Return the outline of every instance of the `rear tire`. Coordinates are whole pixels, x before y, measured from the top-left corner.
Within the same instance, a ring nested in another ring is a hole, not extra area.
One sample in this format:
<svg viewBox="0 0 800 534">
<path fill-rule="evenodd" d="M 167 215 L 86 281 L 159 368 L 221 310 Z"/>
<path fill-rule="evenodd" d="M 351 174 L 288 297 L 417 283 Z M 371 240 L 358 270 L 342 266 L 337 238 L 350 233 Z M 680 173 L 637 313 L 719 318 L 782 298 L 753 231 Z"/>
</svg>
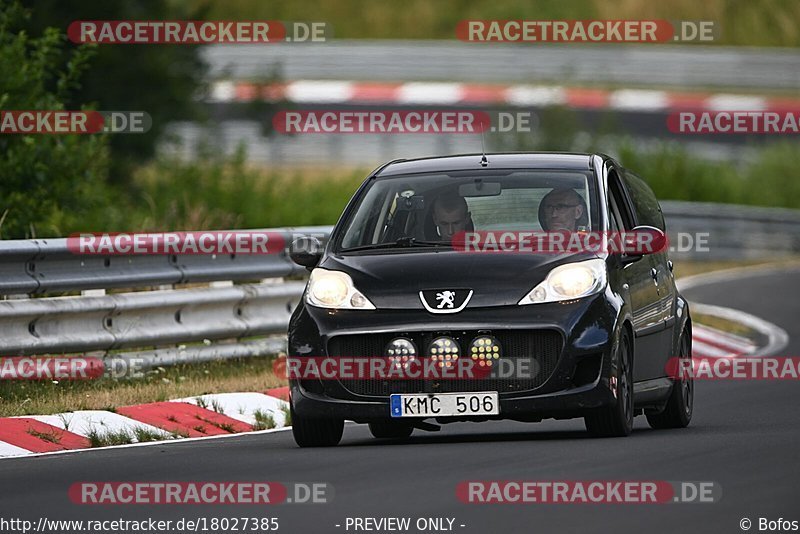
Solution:
<svg viewBox="0 0 800 534">
<path fill-rule="evenodd" d="M 294 410 L 293 406 L 290 406 L 291 413 L 292 431 L 295 440 L 298 446 L 303 447 L 328 447 L 338 445 L 342 437 L 343 433 L 344 421 L 340 419 L 310 418 L 298 415 Z"/>
<path fill-rule="evenodd" d="M 589 414 L 584 417 L 586 429 L 593 435 L 597 437 L 622 437 L 627 436 L 631 433 L 633 426 L 633 369 L 629 340 L 627 331 L 623 330 L 618 343 L 614 358 L 614 368 L 612 369 L 611 380 L 616 382 L 615 388 L 617 401 L 614 406 L 603 407 Z"/>
<path fill-rule="evenodd" d="M 391 421 L 379 421 L 368 423 L 369 429 L 373 437 L 384 439 L 404 439 L 410 437 L 413 432 L 413 428 L 410 424 Z"/>
<path fill-rule="evenodd" d="M 693 378 L 690 373 L 674 381 L 673 387 L 664 410 L 656 414 L 647 414 L 646 417 L 649 425 L 654 429 L 684 428 L 688 426 L 692 418 L 694 389 Z M 688 335 L 685 331 L 681 336 L 679 358 L 684 359 L 688 358 L 691 362 L 691 350 Z M 685 369 L 679 365 L 678 369 Z"/>
</svg>

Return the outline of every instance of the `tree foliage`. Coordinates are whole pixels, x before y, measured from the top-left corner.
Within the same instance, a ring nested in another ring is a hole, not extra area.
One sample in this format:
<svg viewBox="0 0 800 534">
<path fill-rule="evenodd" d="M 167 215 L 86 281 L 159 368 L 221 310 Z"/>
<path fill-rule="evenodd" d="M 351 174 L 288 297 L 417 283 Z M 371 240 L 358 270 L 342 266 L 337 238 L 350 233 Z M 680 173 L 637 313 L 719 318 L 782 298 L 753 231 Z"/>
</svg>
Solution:
<svg viewBox="0 0 800 534">
<path fill-rule="evenodd" d="M 107 139 L 102 135 L 35 135 L 1 134 L 0 140 L 0 238 L 20 238 L 33 236 L 43 231 L 51 234 L 63 225 L 72 225 L 88 212 L 100 208 L 105 197 L 108 160 Z M 16 3 L 0 3 L 0 110 L 62 110 L 79 86 L 80 76 L 86 69 L 93 51 L 87 47 L 78 48 L 64 56 L 65 37 L 56 29 L 48 29 L 39 37 L 32 37 L 20 29 L 29 15 Z"/>
<path fill-rule="evenodd" d="M 109 140 L 112 157 L 109 177 L 112 183 L 127 186 L 135 168 L 155 155 L 157 144 L 169 121 L 202 119 L 204 109 L 197 98 L 203 93 L 206 66 L 200 58 L 199 46 L 143 44 L 139 45 L 118 45 L 104 44 L 97 47 L 91 64 L 83 75 L 80 96 L 68 104 L 95 103 L 97 110 L 145 111 L 153 118 L 152 127 L 146 134 L 112 136 Z M 166 0 L 109 1 L 85 0 L 31 0 L 29 3 L 35 16 L 30 19 L 26 27 L 35 35 L 50 27 L 60 28 L 64 33 L 72 21 L 81 20 L 195 20 L 206 17 L 203 3 L 183 3 Z"/>
</svg>

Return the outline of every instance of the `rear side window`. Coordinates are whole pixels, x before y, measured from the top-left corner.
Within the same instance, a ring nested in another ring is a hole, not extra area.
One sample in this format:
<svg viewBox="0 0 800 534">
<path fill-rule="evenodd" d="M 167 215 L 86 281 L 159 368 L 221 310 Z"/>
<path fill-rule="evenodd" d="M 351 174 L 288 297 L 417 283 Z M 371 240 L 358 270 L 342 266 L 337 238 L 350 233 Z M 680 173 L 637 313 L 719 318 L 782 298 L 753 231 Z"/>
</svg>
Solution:
<svg viewBox="0 0 800 534">
<path fill-rule="evenodd" d="M 646 225 L 655 227 L 665 231 L 665 224 L 661 208 L 651 188 L 639 177 L 629 172 L 624 172 L 624 178 L 625 184 L 635 208 L 639 225 Z"/>
</svg>

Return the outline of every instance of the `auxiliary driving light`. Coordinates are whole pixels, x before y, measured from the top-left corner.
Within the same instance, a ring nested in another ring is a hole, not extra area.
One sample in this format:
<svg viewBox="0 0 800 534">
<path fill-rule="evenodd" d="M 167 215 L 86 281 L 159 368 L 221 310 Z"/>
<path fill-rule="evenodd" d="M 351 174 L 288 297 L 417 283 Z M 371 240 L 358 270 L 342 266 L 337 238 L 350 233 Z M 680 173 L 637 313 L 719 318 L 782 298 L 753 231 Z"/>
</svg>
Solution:
<svg viewBox="0 0 800 534">
<path fill-rule="evenodd" d="M 433 361 L 438 363 L 439 367 L 446 368 L 453 367 L 459 358 L 460 352 L 458 343 L 452 338 L 444 336 L 434 339 L 430 345 L 429 350 L 430 356 Z"/>
<path fill-rule="evenodd" d="M 402 338 L 395 338 L 387 345 L 385 353 L 397 368 L 408 368 L 410 362 L 416 359 L 417 355 L 417 349 L 413 342 L 409 339 L 400 337 Z"/>
<path fill-rule="evenodd" d="M 492 367 L 502 354 L 500 345 L 495 337 L 487 335 L 481 335 L 472 340 L 469 351 L 471 359 L 480 367 Z"/>
</svg>

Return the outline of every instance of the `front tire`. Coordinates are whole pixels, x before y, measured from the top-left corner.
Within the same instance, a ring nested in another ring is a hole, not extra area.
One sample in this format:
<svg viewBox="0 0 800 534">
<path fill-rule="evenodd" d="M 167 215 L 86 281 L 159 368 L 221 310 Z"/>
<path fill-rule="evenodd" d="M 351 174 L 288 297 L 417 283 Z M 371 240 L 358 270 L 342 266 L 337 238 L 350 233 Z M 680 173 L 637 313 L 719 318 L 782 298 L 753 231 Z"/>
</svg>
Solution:
<svg viewBox="0 0 800 534">
<path fill-rule="evenodd" d="M 385 439 L 404 439 L 410 437 L 413 431 L 413 427 L 409 424 L 392 421 L 378 421 L 368 423 L 369 429 L 373 437 Z"/>
<path fill-rule="evenodd" d="M 680 378 L 676 379 L 664 410 L 656 414 L 646 414 L 648 424 L 654 429 L 683 428 L 688 426 L 692 418 L 694 389 L 692 373 L 681 373 Z M 691 360 L 691 350 L 688 333 L 684 332 L 681 336 L 679 358 Z M 678 369 L 686 368 L 679 364 Z"/>
<path fill-rule="evenodd" d="M 328 447 L 338 445 L 343 435 L 344 420 L 340 419 L 311 418 L 298 415 L 294 410 L 293 406 L 290 406 L 291 413 L 292 431 L 295 441 L 299 447 Z"/>
<path fill-rule="evenodd" d="M 613 406 L 601 408 L 589 414 L 584 417 L 585 425 L 589 433 L 597 437 L 622 437 L 627 436 L 631 433 L 633 426 L 633 365 L 628 334 L 626 330 L 622 330 L 614 357 L 611 378 L 617 400 Z"/>
</svg>

